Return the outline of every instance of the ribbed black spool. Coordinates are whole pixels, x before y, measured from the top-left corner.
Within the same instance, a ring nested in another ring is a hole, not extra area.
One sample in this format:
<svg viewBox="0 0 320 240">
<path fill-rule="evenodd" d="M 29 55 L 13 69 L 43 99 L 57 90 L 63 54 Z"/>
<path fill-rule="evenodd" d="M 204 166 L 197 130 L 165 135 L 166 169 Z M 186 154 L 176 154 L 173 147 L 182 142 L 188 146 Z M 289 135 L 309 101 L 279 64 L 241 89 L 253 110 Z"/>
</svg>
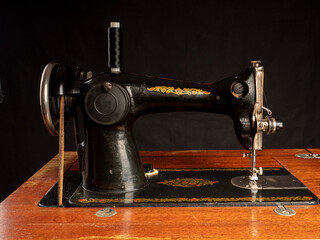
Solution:
<svg viewBox="0 0 320 240">
<path fill-rule="evenodd" d="M 108 50 L 108 66 L 111 68 L 121 68 L 121 60 L 122 62 L 121 49 L 122 44 L 121 37 L 121 28 L 108 27 L 108 45 L 109 43 Z"/>
</svg>

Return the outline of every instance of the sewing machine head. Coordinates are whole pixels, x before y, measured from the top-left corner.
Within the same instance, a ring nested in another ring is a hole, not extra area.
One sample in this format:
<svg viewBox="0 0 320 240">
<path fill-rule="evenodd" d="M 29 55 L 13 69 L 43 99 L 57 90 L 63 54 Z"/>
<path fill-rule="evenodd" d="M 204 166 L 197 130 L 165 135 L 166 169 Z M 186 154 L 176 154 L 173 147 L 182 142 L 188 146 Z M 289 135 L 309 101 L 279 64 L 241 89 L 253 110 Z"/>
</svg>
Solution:
<svg viewBox="0 0 320 240">
<path fill-rule="evenodd" d="M 143 188 L 147 182 L 136 145 L 132 133 L 132 126 L 137 118 L 147 113 L 178 111 L 199 111 L 229 115 L 233 120 L 236 137 L 243 148 L 251 151 L 250 156 L 252 160 L 251 179 L 256 180 L 258 171 L 255 167 L 255 150 L 262 150 L 262 132 L 273 133 L 283 127 L 283 123 L 275 120 L 270 111 L 263 106 L 263 92 L 264 70 L 260 61 L 252 61 L 251 65 L 242 73 L 211 84 L 204 84 L 125 73 L 121 72 L 120 27 L 118 23 L 113 23 L 109 29 L 109 66 L 112 71 L 94 76 L 90 72 L 86 74 L 79 68 L 75 71 L 68 67 L 57 63 L 49 63 L 44 69 L 41 80 L 40 99 L 42 113 L 44 121 L 49 131 L 54 135 L 58 135 L 60 114 L 60 98 L 64 96 L 65 109 L 64 113 L 67 119 L 74 118 L 79 160 L 82 176 L 82 187 L 90 192 L 107 193 L 117 193 L 133 191 Z M 84 120 L 84 126 L 79 126 L 76 112 L 79 108 Z M 80 139 L 78 131 L 84 132 L 84 139 Z M 263 110 L 267 111 L 268 116 L 264 117 Z"/>
</svg>

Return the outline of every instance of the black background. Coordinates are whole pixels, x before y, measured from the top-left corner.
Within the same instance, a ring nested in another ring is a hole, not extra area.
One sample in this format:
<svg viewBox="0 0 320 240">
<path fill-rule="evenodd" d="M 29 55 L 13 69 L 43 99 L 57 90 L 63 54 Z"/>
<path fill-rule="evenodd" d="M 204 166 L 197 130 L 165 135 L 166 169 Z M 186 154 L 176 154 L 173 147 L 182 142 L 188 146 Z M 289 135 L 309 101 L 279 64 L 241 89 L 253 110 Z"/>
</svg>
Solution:
<svg viewBox="0 0 320 240">
<path fill-rule="evenodd" d="M 123 71 L 198 82 L 213 82 L 241 72 L 249 65 L 251 60 L 261 59 L 265 68 L 265 91 L 268 105 L 276 117 L 285 121 L 285 129 L 281 132 L 264 137 L 264 148 L 315 148 L 320 146 L 319 137 L 319 120 L 320 116 L 318 91 L 320 86 L 320 5 L 318 1 L 269 1 L 238 1 L 160 0 L 119 1 L 44 1 L 37 3 L 32 1 L 3 3 L 0 10 L 0 78 L 5 101 L 0 105 L 1 160 L 0 173 L 0 201 L 8 195 L 48 161 L 58 152 L 58 138 L 50 135 L 42 121 L 39 104 L 39 86 L 42 70 L 49 61 L 59 61 L 75 67 L 78 65 L 96 74 L 107 70 L 107 29 L 110 21 L 120 21 L 123 33 Z M 136 122 L 134 130 L 139 150 L 227 149 L 240 149 L 235 137 L 231 119 L 223 115 L 189 112 L 166 113 L 144 116 Z M 68 125 L 66 144 L 66 148 L 70 150 L 74 149 L 73 136 Z"/>
</svg>

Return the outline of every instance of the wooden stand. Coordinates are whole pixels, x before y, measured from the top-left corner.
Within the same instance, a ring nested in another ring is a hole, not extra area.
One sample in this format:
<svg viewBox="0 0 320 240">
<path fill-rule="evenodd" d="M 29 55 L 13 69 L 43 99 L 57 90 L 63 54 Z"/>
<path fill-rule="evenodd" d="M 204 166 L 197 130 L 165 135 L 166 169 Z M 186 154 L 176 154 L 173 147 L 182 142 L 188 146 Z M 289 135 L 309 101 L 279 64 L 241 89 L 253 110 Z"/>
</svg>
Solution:
<svg viewBox="0 0 320 240">
<path fill-rule="evenodd" d="M 275 207 L 206 207 L 144 208 L 115 208 L 117 213 L 113 217 L 101 218 L 94 214 L 102 208 L 42 208 L 37 205 L 39 201 L 48 190 L 57 182 L 58 164 L 58 156 L 56 156 L 10 196 L 0 204 L 0 239 L 50 239 L 54 238 L 61 239 L 194 239 L 313 239 L 320 238 L 320 206 L 289 206 L 296 211 L 296 215 L 289 217 L 279 215 L 273 212 Z M 250 167 L 250 160 L 242 157 L 242 150 L 229 150 L 227 151 L 177 151 L 141 152 L 142 161 L 153 164 L 155 168 L 235 168 Z M 304 159 L 296 158 L 295 154 L 308 152 L 302 149 L 293 149 L 289 150 L 265 150 L 258 152 L 257 167 L 278 167 L 282 165 L 299 179 L 316 195 L 320 198 L 320 159 Z M 65 170 L 76 160 L 76 154 L 72 152 L 65 152 Z M 312 149 L 312 153 L 320 153 L 320 149 Z M 73 168 L 77 167 L 76 163 Z"/>
</svg>

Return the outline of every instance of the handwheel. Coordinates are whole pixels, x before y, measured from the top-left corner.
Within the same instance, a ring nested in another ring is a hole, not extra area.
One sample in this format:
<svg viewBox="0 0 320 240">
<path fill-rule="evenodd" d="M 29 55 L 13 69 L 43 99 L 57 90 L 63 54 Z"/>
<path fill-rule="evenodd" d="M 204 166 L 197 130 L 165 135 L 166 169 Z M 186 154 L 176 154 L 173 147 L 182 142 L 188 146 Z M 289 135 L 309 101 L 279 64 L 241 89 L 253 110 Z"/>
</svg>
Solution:
<svg viewBox="0 0 320 240">
<path fill-rule="evenodd" d="M 74 71 L 64 65 L 54 62 L 49 62 L 44 69 L 41 77 L 40 90 L 40 104 L 42 116 L 44 122 L 47 128 L 51 134 L 57 136 L 59 133 L 59 122 L 60 96 L 64 94 L 66 87 L 74 77 Z M 67 113 L 66 118 L 67 120 Z"/>
</svg>

